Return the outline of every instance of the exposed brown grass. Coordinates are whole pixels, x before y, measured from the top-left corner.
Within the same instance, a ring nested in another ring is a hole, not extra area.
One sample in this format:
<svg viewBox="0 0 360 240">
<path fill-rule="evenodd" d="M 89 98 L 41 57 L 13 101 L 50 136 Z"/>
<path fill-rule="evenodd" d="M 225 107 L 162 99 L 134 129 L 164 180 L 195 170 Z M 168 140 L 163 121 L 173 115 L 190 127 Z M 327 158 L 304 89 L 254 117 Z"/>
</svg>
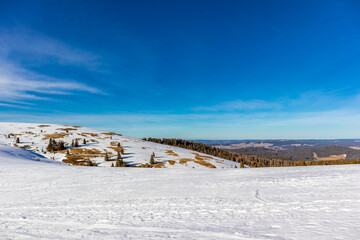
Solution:
<svg viewBox="0 0 360 240">
<path fill-rule="evenodd" d="M 65 131 L 73 131 L 78 129 L 75 128 L 59 128 L 56 130 Z"/>
<path fill-rule="evenodd" d="M 181 158 L 179 162 L 181 164 L 185 164 L 190 161 L 195 161 L 193 159 L 185 158 Z"/>
<path fill-rule="evenodd" d="M 204 160 L 196 160 L 188 158 L 184 158 L 180 159 L 179 163 L 181 164 L 185 164 L 190 161 L 209 168 L 216 168 L 216 166 Z"/>
<path fill-rule="evenodd" d="M 79 133 L 79 135 L 86 137 L 89 135 L 93 137 L 97 137 L 99 135 L 96 133 L 89 133 L 83 132 L 85 133 Z"/>
<path fill-rule="evenodd" d="M 120 142 L 113 141 L 109 144 L 112 146 L 116 146 L 114 147 L 118 146 L 118 143 Z"/>
<path fill-rule="evenodd" d="M 157 168 L 163 168 L 164 167 L 164 163 L 163 162 L 159 162 L 159 163 L 152 164 L 152 167 Z"/>
<path fill-rule="evenodd" d="M 167 150 L 165 153 L 172 156 L 178 157 L 179 155 L 173 151 L 171 150 Z"/>
<path fill-rule="evenodd" d="M 170 160 L 168 161 L 170 165 L 174 165 L 175 163 L 175 161 L 174 160 Z"/>
<path fill-rule="evenodd" d="M 198 160 L 213 159 L 212 157 L 208 156 L 201 155 L 197 153 L 192 153 L 195 155 L 195 159 Z"/>
<path fill-rule="evenodd" d="M 119 134 L 111 132 L 106 132 L 101 134 L 112 136 L 114 135 L 118 136 L 122 136 L 122 134 Z"/>
<path fill-rule="evenodd" d="M 210 168 L 216 168 L 216 166 L 206 161 L 202 160 L 195 160 L 195 164 L 196 163 L 203 166 Z"/>
<path fill-rule="evenodd" d="M 81 155 L 68 155 L 66 159 L 62 160 L 62 162 L 74 165 L 81 166 L 88 166 L 92 165 L 90 160 L 89 159 L 85 159 L 85 157 Z"/>
<path fill-rule="evenodd" d="M 42 128 L 45 127 L 50 127 L 50 125 L 39 125 L 37 126 Z"/>
<path fill-rule="evenodd" d="M 37 135 L 35 133 L 28 131 L 22 132 L 24 134 L 33 135 Z"/>
<path fill-rule="evenodd" d="M 90 141 L 95 143 L 99 143 L 100 142 L 94 139 L 90 139 Z"/>
<path fill-rule="evenodd" d="M 97 149 L 93 148 L 92 149 L 82 148 L 72 148 L 71 150 L 70 148 L 70 153 L 73 154 L 83 154 L 100 155 L 105 155 L 105 153 L 103 153 Z"/>
<path fill-rule="evenodd" d="M 52 134 L 45 134 L 45 138 L 42 139 L 47 139 L 51 138 L 56 139 L 61 138 L 65 138 L 63 137 L 70 135 L 67 133 L 56 133 Z"/>
<path fill-rule="evenodd" d="M 23 134 L 17 133 L 13 133 L 10 135 L 15 136 L 21 136 Z"/>
<path fill-rule="evenodd" d="M 26 149 L 30 149 L 32 147 L 29 145 L 24 145 L 22 146 L 18 146 L 21 148 Z"/>
<path fill-rule="evenodd" d="M 123 151 L 124 151 L 122 147 L 115 147 L 109 146 L 111 147 L 107 147 L 114 150 L 117 152 L 123 153 Z"/>
<path fill-rule="evenodd" d="M 164 163 L 162 162 L 158 162 L 160 163 L 151 164 L 147 163 L 139 165 L 140 166 L 136 166 L 134 167 L 147 168 L 162 168 L 164 167 Z"/>
</svg>

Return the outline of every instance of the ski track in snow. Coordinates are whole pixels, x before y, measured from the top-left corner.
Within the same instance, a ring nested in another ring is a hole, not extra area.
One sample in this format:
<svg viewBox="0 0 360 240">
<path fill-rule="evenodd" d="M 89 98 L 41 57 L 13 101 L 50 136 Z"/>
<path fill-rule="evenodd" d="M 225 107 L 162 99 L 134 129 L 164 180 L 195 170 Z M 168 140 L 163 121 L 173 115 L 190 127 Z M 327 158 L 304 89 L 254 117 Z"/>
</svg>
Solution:
<svg viewBox="0 0 360 240">
<path fill-rule="evenodd" d="M 51 160 L 32 161 L 33 153 L 25 150 L 0 144 L 0 239 L 325 239 L 358 239 L 360 235 L 358 224 L 360 219 L 360 166 L 356 165 L 247 169 L 154 169 L 78 167 L 56 164 Z"/>
</svg>

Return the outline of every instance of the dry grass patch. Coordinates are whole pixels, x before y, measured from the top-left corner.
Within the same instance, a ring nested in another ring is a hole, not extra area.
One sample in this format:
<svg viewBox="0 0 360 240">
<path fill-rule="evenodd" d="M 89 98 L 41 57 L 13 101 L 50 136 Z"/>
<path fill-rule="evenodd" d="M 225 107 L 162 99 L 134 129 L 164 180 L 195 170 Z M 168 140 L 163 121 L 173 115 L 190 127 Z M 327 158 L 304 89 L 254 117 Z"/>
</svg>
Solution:
<svg viewBox="0 0 360 240">
<path fill-rule="evenodd" d="M 165 153 L 172 156 L 179 157 L 179 155 L 173 151 L 171 150 L 167 150 Z"/>
<path fill-rule="evenodd" d="M 152 164 L 152 167 L 157 168 L 163 168 L 164 167 L 164 163 L 163 162 L 159 162 L 159 163 Z"/>
<path fill-rule="evenodd" d="M 116 146 L 114 147 L 118 146 L 119 142 L 113 141 L 109 144 L 112 146 Z"/>
<path fill-rule="evenodd" d="M 89 166 L 93 165 L 91 161 L 90 160 L 85 158 L 84 156 L 80 155 L 68 155 L 66 159 L 62 160 L 62 162 L 67 163 L 72 165 L 81 166 Z"/>
<path fill-rule="evenodd" d="M 24 145 L 22 146 L 18 146 L 21 148 L 26 149 L 30 149 L 32 147 L 29 145 Z"/>
<path fill-rule="evenodd" d="M 41 128 L 46 127 L 50 127 L 50 125 L 39 125 L 37 126 Z"/>
<path fill-rule="evenodd" d="M 59 128 L 56 130 L 65 131 L 73 131 L 78 129 L 75 128 Z"/>
<path fill-rule="evenodd" d="M 181 164 L 185 164 L 190 161 L 195 161 L 193 159 L 185 158 L 181 158 L 179 162 Z"/>
<path fill-rule="evenodd" d="M 175 163 L 175 161 L 174 160 L 170 160 L 168 161 L 170 165 L 174 165 Z"/>
<path fill-rule="evenodd" d="M 182 164 L 186 164 L 191 161 L 192 162 L 194 162 L 200 165 L 210 168 L 216 168 L 216 166 L 206 161 L 202 160 L 196 160 L 188 158 L 184 158 L 180 159 L 179 163 Z"/>
<path fill-rule="evenodd" d="M 124 151 L 122 147 L 113 147 L 112 146 L 108 147 L 108 148 L 112 149 L 117 152 L 123 153 L 123 151 Z"/>
<path fill-rule="evenodd" d="M 90 139 L 91 142 L 95 143 L 99 143 L 100 142 L 94 139 Z"/>
<path fill-rule="evenodd" d="M 93 148 L 94 149 L 80 148 L 72 148 L 71 150 L 70 148 L 70 153 L 73 154 L 85 154 L 90 155 L 88 154 L 93 155 L 105 155 L 105 153 L 103 153 L 97 149 Z"/>
<path fill-rule="evenodd" d="M 117 136 L 122 136 L 122 134 L 119 134 L 111 132 L 104 132 L 106 133 L 102 133 L 102 134 L 110 136 L 116 135 Z"/>
<path fill-rule="evenodd" d="M 216 166 L 206 161 L 202 160 L 195 160 L 195 164 L 196 163 L 203 166 L 210 168 L 216 168 Z"/>
<path fill-rule="evenodd" d="M 89 134 L 91 137 L 96 137 L 99 135 L 96 133 L 89 133 L 83 132 L 85 133 L 79 133 L 79 135 L 86 137 L 88 137 Z"/>
<path fill-rule="evenodd" d="M 201 155 L 197 153 L 192 153 L 195 155 L 195 159 L 200 161 L 203 160 L 210 159 L 214 159 L 212 157 Z"/>
<path fill-rule="evenodd" d="M 70 135 L 67 133 L 56 133 L 52 134 L 45 134 L 45 138 L 43 138 L 43 140 L 46 139 L 53 138 L 51 139 L 65 138 L 63 137 Z"/>
<path fill-rule="evenodd" d="M 28 131 L 22 132 L 24 134 L 33 135 L 37 135 L 35 133 Z"/>
</svg>

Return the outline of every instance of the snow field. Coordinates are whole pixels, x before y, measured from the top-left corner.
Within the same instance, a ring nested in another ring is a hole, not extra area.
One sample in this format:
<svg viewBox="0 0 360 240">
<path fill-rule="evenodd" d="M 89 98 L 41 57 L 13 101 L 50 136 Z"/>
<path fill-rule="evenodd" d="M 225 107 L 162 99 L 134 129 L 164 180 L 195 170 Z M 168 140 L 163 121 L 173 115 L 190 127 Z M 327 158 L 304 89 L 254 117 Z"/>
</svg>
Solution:
<svg viewBox="0 0 360 240">
<path fill-rule="evenodd" d="M 325 239 L 358 239 L 360 235 L 358 224 L 360 220 L 360 167 L 356 165 L 246 169 L 184 169 L 103 168 L 79 167 L 46 163 L 42 161 L 31 161 L 26 150 L 0 145 L 0 239 Z"/>
</svg>

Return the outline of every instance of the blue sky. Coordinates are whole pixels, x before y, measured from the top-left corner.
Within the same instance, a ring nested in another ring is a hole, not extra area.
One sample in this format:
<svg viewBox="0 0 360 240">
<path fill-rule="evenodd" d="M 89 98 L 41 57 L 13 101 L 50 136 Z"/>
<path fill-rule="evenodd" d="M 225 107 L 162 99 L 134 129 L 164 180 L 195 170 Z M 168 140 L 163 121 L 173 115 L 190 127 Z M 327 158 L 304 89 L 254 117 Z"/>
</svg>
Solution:
<svg viewBox="0 0 360 240">
<path fill-rule="evenodd" d="M 190 139 L 360 138 L 360 3 L 356 1 L 201 1 L 0 1 L 0 121 L 34 122 L 74 124 L 115 131 L 137 137 L 178 137 Z"/>
</svg>

